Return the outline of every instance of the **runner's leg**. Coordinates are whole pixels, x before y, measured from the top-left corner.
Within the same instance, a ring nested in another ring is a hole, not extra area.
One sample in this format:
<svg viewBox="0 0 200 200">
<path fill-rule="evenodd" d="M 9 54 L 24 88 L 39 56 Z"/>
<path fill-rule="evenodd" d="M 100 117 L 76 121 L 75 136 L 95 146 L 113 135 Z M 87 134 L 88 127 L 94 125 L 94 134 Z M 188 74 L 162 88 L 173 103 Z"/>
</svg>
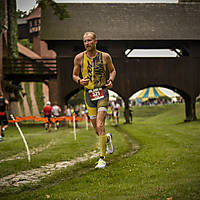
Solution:
<svg viewBox="0 0 200 200">
<path fill-rule="evenodd" d="M 104 111 L 99 111 L 97 115 L 97 120 L 96 124 L 98 133 L 99 135 L 100 151 L 100 156 L 101 158 L 105 158 L 106 152 L 106 147 L 107 137 L 105 133 L 105 121 L 106 113 L 108 112 Z"/>
</svg>

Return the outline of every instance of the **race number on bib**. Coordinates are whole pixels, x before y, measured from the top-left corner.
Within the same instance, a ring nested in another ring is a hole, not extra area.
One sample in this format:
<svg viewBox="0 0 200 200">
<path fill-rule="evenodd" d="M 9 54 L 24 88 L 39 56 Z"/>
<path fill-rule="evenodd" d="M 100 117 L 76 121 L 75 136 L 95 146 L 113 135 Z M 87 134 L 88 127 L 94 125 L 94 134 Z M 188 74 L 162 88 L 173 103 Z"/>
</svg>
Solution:
<svg viewBox="0 0 200 200">
<path fill-rule="evenodd" d="M 98 100 L 104 98 L 103 89 L 101 88 L 95 88 L 97 89 L 89 90 L 89 95 L 91 100 L 93 101 Z"/>
</svg>

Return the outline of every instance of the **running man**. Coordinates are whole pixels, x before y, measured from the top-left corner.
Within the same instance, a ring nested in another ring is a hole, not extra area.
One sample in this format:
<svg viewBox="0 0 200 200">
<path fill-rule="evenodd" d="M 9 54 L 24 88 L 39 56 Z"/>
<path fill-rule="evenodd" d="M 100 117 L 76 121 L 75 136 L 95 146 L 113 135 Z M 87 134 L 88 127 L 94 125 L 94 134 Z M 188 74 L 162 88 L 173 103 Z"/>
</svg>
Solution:
<svg viewBox="0 0 200 200">
<path fill-rule="evenodd" d="M 112 61 L 111 57 L 108 53 L 102 52 L 96 49 L 97 41 L 95 32 L 86 32 L 83 36 L 83 41 L 86 51 L 82 52 L 75 56 L 74 60 L 73 79 L 75 82 L 84 87 L 84 97 L 89 116 L 96 133 L 99 137 L 100 151 L 100 157 L 97 164 L 94 168 L 105 168 L 106 164 L 105 159 L 106 151 L 106 147 L 108 153 L 113 153 L 112 137 L 110 133 L 106 134 L 105 129 L 105 118 L 107 113 L 107 109 L 109 98 L 108 89 L 111 89 L 113 86 L 113 82 L 116 75 L 116 71 Z M 107 69 L 109 73 L 109 78 L 110 79 L 106 80 L 106 73 Z M 82 78 L 78 77 L 80 72 L 82 73 Z"/>
<path fill-rule="evenodd" d="M 51 128 L 52 124 L 51 118 L 53 113 L 53 110 L 51 106 L 51 102 L 49 100 L 48 102 L 47 100 L 46 105 L 42 110 L 43 114 L 45 115 L 43 116 L 49 120 L 47 121 L 49 122 L 45 123 L 45 127 L 47 131 L 48 129 L 48 132 L 51 132 Z"/>
<path fill-rule="evenodd" d="M 8 126 L 8 121 L 6 113 L 6 110 L 10 109 L 9 108 L 9 103 L 7 99 L 3 97 L 3 94 L 0 90 L 0 141 L 2 141 L 4 136 L 4 132 L 5 130 Z"/>
<path fill-rule="evenodd" d="M 59 124 L 60 124 L 58 120 L 55 118 L 58 118 L 60 116 L 61 110 L 60 106 L 57 105 L 57 103 L 56 101 L 52 108 L 53 110 L 54 117 L 55 121 L 54 126 L 55 126 L 55 130 L 59 129 Z"/>
</svg>

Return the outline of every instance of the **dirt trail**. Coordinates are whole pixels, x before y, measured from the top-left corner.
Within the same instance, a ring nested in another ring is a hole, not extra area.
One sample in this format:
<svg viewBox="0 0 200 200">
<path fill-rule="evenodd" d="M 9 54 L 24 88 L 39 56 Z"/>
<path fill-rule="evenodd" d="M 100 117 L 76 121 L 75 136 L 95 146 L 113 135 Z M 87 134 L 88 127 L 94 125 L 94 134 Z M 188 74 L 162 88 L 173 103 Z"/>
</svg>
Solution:
<svg viewBox="0 0 200 200">
<path fill-rule="evenodd" d="M 36 183 L 43 179 L 48 175 L 51 175 L 54 171 L 62 169 L 71 166 L 75 165 L 77 163 L 89 160 L 90 159 L 97 158 L 99 155 L 99 150 L 95 150 L 87 154 L 85 154 L 81 157 L 78 157 L 72 160 L 68 161 L 56 162 L 57 163 L 48 164 L 39 168 L 34 169 L 26 171 L 22 171 L 16 174 L 12 174 L 7 176 L 0 179 L 0 190 L 2 190 L 7 187 L 17 187 L 30 183 Z M 124 158 L 129 157 L 136 153 L 139 149 L 139 144 L 131 137 L 126 133 L 121 130 L 122 129 L 118 127 L 115 129 L 121 133 L 126 140 L 128 145 L 129 145 L 129 150 L 123 154 L 120 155 L 116 157 L 111 158 L 109 162 L 114 162 L 119 161 Z M 89 171 L 94 169 L 95 168 L 91 169 L 88 169 Z"/>
<path fill-rule="evenodd" d="M 57 162 L 52 164 L 48 164 L 39 168 L 34 169 L 26 171 L 22 171 L 22 172 L 16 174 L 12 174 L 7 176 L 0 179 L 0 190 L 1 190 L 6 187 L 13 186 L 17 187 L 23 185 L 30 183 L 34 183 L 38 182 L 42 179 L 51 174 L 55 171 L 64 168 L 75 165 L 76 163 L 86 161 L 90 159 L 92 159 L 99 156 L 99 153 L 95 150 L 88 154 L 84 154 L 82 157 L 78 157 L 72 160 L 68 161 Z"/>
</svg>

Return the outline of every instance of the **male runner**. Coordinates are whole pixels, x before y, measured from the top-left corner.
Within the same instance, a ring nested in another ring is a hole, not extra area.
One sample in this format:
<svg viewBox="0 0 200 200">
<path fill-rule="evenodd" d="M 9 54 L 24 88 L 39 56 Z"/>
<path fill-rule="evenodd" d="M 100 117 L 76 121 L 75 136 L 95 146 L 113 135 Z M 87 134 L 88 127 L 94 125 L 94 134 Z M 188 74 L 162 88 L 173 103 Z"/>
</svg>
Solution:
<svg viewBox="0 0 200 200">
<path fill-rule="evenodd" d="M 74 60 L 73 79 L 74 81 L 84 87 L 84 95 L 85 101 L 90 119 L 96 132 L 99 137 L 100 151 L 100 158 L 95 168 L 105 168 L 106 164 L 105 160 L 106 148 L 106 144 L 111 148 L 107 148 L 108 154 L 113 152 L 112 138 L 110 133 L 106 134 L 105 131 L 105 118 L 107 113 L 107 109 L 109 98 L 108 89 L 112 88 L 114 79 L 116 75 L 116 71 L 112 61 L 111 57 L 108 53 L 102 52 L 96 49 L 97 40 L 95 32 L 86 32 L 83 36 L 83 41 L 86 51 L 83 52 L 76 55 Z M 110 79 L 106 80 L 106 73 L 107 69 L 109 73 L 109 78 Z M 82 73 L 82 78 L 78 77 L 80 72 Z"/>
<path fill-rule="evenodd" d="M 45 123 L 45 127 L 47 131 L 48 129 L 48 132 L 51 132 L 51 128 L 52 124 L 51 118 L 53 113 L 53 110 L 51 106 L 51 102 L 49 100 L 48 102 L 47 100 L 46 105 L 42 110 L 43 114 L 45 115 L 43 116 L 49 120 L 47 121 L 49 122 Z"/>
<path fill-rule="evenodd" d="M 61 110 L 60 106 L 57 105 L 57 103 L 56 101 L 52 108 L 53 109 L 53 113 L 55 121 L 54 126 L 55 126 L 55 130 L 59 129 L 59 124 L 60 124 L 58 120 L 55 118 L 58 118 L 60 116 Z"/>
</svg>

